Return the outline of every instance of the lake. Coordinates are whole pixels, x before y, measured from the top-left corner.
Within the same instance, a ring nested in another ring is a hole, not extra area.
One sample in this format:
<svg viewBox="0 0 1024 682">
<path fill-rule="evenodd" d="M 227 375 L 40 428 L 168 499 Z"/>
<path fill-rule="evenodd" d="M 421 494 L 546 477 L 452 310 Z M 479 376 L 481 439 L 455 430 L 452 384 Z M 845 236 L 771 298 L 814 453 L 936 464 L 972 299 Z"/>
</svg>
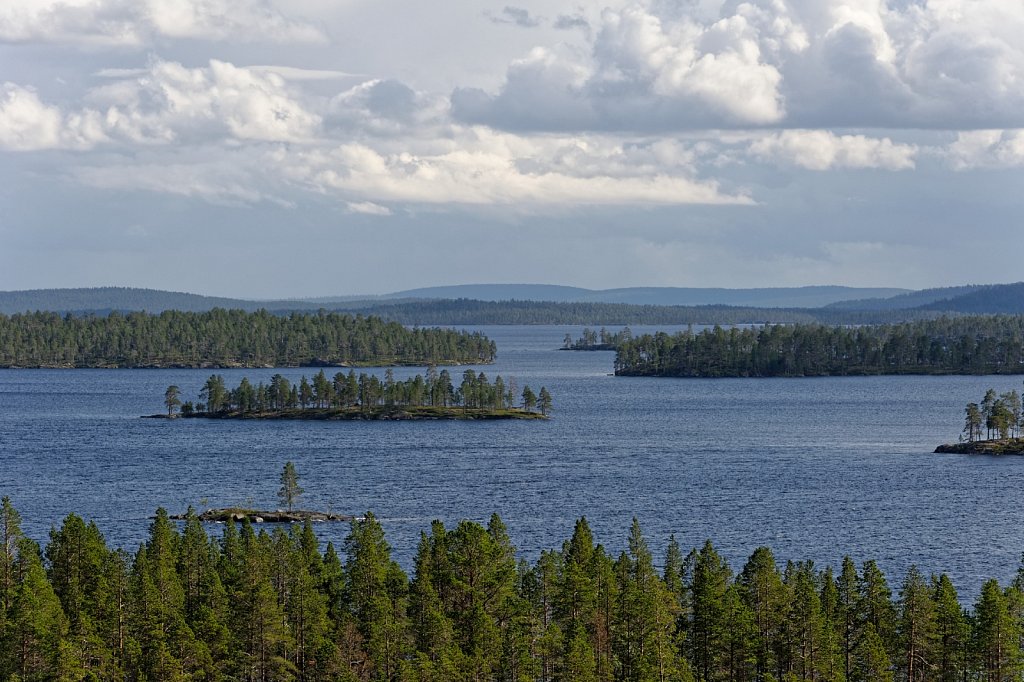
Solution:
<svg viewBox="0 0 1024 682">
<path fill-rule="evenodd" d="M 210 370 L 0 370 L 0 494 L 11 496 L 29 535 L 45 543 L 49 529 L 71 511 L 96 521 L 111 544 L 133 549 L 146 537 L 148 518 L 159 505 L 175 513 L 188 507 L 248 504 L 276 509 L 280 470 L 293 460 L 306 490 L 301 507 L 354 513 L 372 510 L 382 521 L 397 558 L 409 570 L 420 532 L 435 518 L 452 525 L 464 517 L 485 522 L 493 511 L 501 514 L 522 557 L 530 559 L 570 537 L 576 517 L 587 516 L 598 540 L 615 553 L 624 548 L 631 517 L 637 516 L 658 559 L 671 532 L 686 549 L 711 538 L 737 571 L 754 548 L 768 544 L 780 561 L 807 559 L 836 566 L 846 552 L 856 560 L 877 559 L 896 589 L 909 565 L 950 574 L 965 599 L 973 602 L 984 578 L 1011 579 L 1024 549 L 1024 459 L 931 454 L 936 444 L 957 440 L 966 402 L 979 400 L 988 386 L 1000 392 L 1021 387 L 1021 377 L 865 377 L 786 379 L 661 379 L 612 377 L 613 352 L 558 352 L 566 332 L 578 337 L 581 327 L 545 326 L 476 327 L 499 343 L 497 363 L 475 369 L 552 392 L 556 411 L 551 421 L 447 422 L 260 422 L 138 419 L 161 410 L 164 388 L 180 385 L 185 399 L 195 399 Z M 317 370 L 220 370 L 231 387 L 246 375 L 255 383 L 279 371 L 294 381 Z M 339 544 L 348 531 L 345 524 L 318 524 L 320 538 Z M 423 368 L 399 368 L 395 377 L 410 376 Z M 450 368 L 457 383 L 465 367 Z"/>
</svg>

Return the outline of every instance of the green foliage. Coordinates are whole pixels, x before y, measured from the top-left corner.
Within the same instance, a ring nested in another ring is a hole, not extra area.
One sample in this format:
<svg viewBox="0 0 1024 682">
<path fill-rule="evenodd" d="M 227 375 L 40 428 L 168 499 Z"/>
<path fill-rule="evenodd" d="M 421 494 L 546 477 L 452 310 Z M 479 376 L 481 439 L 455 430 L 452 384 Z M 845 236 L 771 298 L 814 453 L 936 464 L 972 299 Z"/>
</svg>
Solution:
<svg viewBox="0 0 1024 682">
<path fill-rule="evenodd" d="M 425 376 L 419 375 L 397 382 L 389 371 L 382 382 L 376 375 L 361 373 L 357 377 L 353 369 L 347 373 L 339 372 L 330 379 L 322 369 L 310 381 L 304 374 L 296 388 L 281 374 L 274 375 L 268 386 L 261 382 L 254 386 L 245 376 L 234 389 L 226 387 L 222 375 L 212 374 L 198 393 L 201 401 L 194 409 L 182 410 L 182 416 L 256 416 L 271 413 L 300 417 L 304 414 L 329 416 L 349 412 L 363 417 L 372 412 L 394 412 L 404 408 L 420 408 L 415 412 L 424 416 L 444 416 L 445 410 L 425 410 L 461 405 L 463 414 L 494 414 L 523 413 L 513 405 L 514 378 L 507 385 L 500 375 L 491 383 L 483 372 L 477 373 L 470 369 L 465 370 L 461 384 L 455 388 L 448 372 L 444 369 L 438 374 L 432 366 Z M 542 388 L 539 399 L 528 386 L 523 391 L 524 409 L 529 410 L 539 404 L 544 417 L 551 411 L 553 398 L 546 388 Z"/>
<path fill-rule="evenodd" d="M 821 376 L 901 374 L 1018 374 L 1024 372 L 1024 315 L 945 318 L 891 325 L 839 326 L 831 327 L 814 324 L 772 325 L 756 328 L 715 328 L 696 333 L 689 331 L 673 335 L 662 333 L 641 336 L 621 343 L 617 349 L 615 368 L 616 374 L 631 376 L 726 377 Z"/>
<path fill-rule="evenodd" d="M 300 487 L 298 481 L 299 477 L 293 463 L 289 460 L 284 467 L 280 477 L 281 487 L 278 492 L 278 496 L 282 503 L 286 507 L 288 511 L 292 510 L 293 506 L 299 497 L 304 493 L 304 489 Z"/>
<path fill-rule="evenodd" d="M 492 361 L 496 352 L 495 344 L 480 334 L 437 328 L 410 328 L 378 318 L 334 313 L 293 313 L 283 317 L 262 311 L 249 313 L 238 310 L 216 309 L 200 313 L 168 311 L 155 315 L 137 313 L 74 317 L 42 312 L 0 316 L 0 367 L 245 367 L 361 364 L 365 365 L 486 363 Z"/>
<path fill-rule="evenodd" d="M 17 513 L 6 499 L 0 507 L 0 530 L 7 528 L 1 557 L 10 568 L 0 603 L 0 680 L 346 680 L 353 681 L 544 680 L 552 682 L 676 682 L 734 680 L 819 680 L 825 682 L 1019 680 L 1022 670 L 1021 634 L 1024 623 L 1024 572 L 1008 587 L 987 581 L 971 614 L 964 611 L 947 576 L 927 578 L 911 567 L 895 600 L 878 565 L 845 559 L 838 577 L 807 562 L 789 562 L 781 572 L 769 548 L 756 549 L 737 576 L 709 542 L 687 555 L 670 540 L 662 574 L 655 570 L 651 551 L 636 520 L 616 561 L 596 543 L 586 519 L 578 520 L 571 538 L 531 563 L 518 561 L 502 520 L 494 515 L 486 526 L 465 520 L 450 530 L 437 521 L 421 536 L 411 583 L 394 561 L 380 522 L 370 513 L 353 523 L 341 558 L 329 544 L 322 553 L 310 523 L 267 531 L 226 523 L 220 541 L 211 540 L 192 511 L 178 527 L 159 509 L 145 541 L 133 558 L 108 548 L 96 526 L 72 514 L 52 533 L 44 554 L 18 531 Z"/>
</svg>

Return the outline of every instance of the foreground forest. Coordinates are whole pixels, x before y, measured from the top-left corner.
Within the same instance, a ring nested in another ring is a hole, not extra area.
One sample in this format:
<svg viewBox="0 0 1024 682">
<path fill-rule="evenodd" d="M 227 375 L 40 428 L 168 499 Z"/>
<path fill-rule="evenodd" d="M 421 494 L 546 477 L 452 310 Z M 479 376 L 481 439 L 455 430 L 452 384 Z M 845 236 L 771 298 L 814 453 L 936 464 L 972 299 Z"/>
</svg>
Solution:
<svg viewBox="0 0 1024 682">
<path fill-rule="evenodd" d="M 904 374 L 1024 374 L 1024 316 L 987 316 L 942 318 L 900 324 L 846 327 L 805 324 L 723 329 L 718 327 L 697 333 L 689 331 L 673 335 L 661 333 L 626 340 L 618 346 L 615 367 L 616 374 L 627 376 L 721 377 L 829 376 Z"/>
<path fill-rule="evenodd" d="M 251 313 L 219 309 L 201 313 L 166 311 L 157 315 L 137 313 L 76 317 L 41 312 L 0 317 L 0 367 L 281 367 L 319 365 L 465 364 L 491 362 L 496 354 L 495 344 L 481 334 L 436 328 L 409 328 L 374 317 L 332 313 L 294 313 L 282 317 L 263 311 Z"/>
<path fill-rule="evenodd" d="M 843 559 L 839 575 L 805 561 L 780 565 L 768 548 L 757 548 L 737 574 L 709 543 L 686 554 L 672 538 L 659 569 L 636 521 L 629 532 L 626 550 L 616 554 L 596 543 L 584 518 L 560 549 L 543 552 L 534 564 L 519 560 L 501 519 L 493 515 L 486 527 L 466 520 L 451 529 L 436 521 L 421 536 L 411 580 L 393 559 L 380 523 L 371 515 L 355 520 L 340 552 L 330 544 L 322 551 L 310 524 L 272 528 L 225 523 L 221 538 L 210 538 L 193 512 L 180 527 L 158 510 L 145 543 L 133 554 L 109 548 L 95 525 L 71 514 L 52 534 L 44 550 L 20 532 L 20 518 L 6 497 L 0 509 L 0 680 L 406 680 L 611 681 L 824 680 L 836 682 L 1020 680 L 1024 666 L 1024 572 L 1008 586 L 986 581 L 971 610 L 964 610 L 947 575 L 925 576 L 913 566 L 895 591 L 874 562 Z"/>
</svg>

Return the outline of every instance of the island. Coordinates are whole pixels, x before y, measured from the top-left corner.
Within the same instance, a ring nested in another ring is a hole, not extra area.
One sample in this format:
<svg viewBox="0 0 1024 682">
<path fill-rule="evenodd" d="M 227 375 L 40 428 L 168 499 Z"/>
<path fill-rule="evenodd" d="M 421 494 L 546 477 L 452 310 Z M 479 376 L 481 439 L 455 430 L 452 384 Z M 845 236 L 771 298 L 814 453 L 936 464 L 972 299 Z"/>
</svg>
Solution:
<svg viewBox="0 0 1024 682">
<path fill-rule="evenodd" d="M 252 523 L 302 523 L 306 521 L 317 522 L 336 521 L 349 522 L 356 518 L 351 515 L 346 515 L 329 512 L 323 512 L 303 510 L 259 510 L 242 507 L 227 507 L 229 508 L 209 509 L 199 513 L 194 513 L 195 517 L 204 522 L 225 522 L 229 521 L 240 522 L 248 521 Z M 193 513 L 168 515 L 168 519 L 183 521 L 188 520 Z"/>
<path fill-rule="evenodd" d="M 998 439 L 967 441 L 940 445 L 933 451 L 937 453 L 974 454 L 997 455 L 1024 455 L 1024 438 L 1015 438 L 1011 439 Z"/>
<path fill-rule="evenodd" d="M 618 333 L 609 333 L 603 326 L 598 332 L 586 327 L 579 338 L 575 340 L 567 333 L 564 338 L 563 345 L 559 350 L 568 351 L 615 351 L 620 344 L 633 338 L 629 327 L 625 327 Z"/>
<path fill-rule="evenodd" d="M 188 522 L 194 519 L 205 522 L 293 523 L 303 523 L 333 521 L 354 521 L 357 517 L 337 513 L 292 509 L 305 491 L 299 484 L 299 475 L 293 462 L 289 461 L 284 465 L 280 478 L 281 486 L 278 491 L 277 495 L 284 508 L 271 511 L 259 510 L 248 507 L 231 507 L 215 509 L 209 509 L 197 514 L 191 505 L 186 513 L 169 515 L 168 519 Z"/>
<path fill-rule="evenodd" d="M 190 418 L 264 420 L 286 419 L 297 420 L 468 420 L 549 419 L 554 400 L 545 386 L 536 394 L 527 384 L 519 394 L 515 379 L 504 380 L 499 374 L 492 383 L 484 373 L 468 369 L 463 373 L 461 383 L 456 387 L 448 370 L 437 371 L 432 365 L 424 376 L 418 374 L 403 381 L 396 380 L 391 369 L 385 371 L 383 380 L 372 374 L 338 373 L 330 379 L 322 369 L 310 380 L 304 375 L 296 385 L 280 374 L 275 374 L 268 384 L 254 384 L 245 376 L 234 389 L 226 388 L 222 375 L 212 374 L 198 393 L 199 401 L 182 401 L 180 387 L 169 385 L 164 394 L 165 412 L 144 417 L 167 419 Z"/>
<path fill-rule="evenodd" d="M 934 452 L 939 453 L 1005 455 L 1024 455 L 1024 438 L 1020 435 L 1024 424 L 1024 415 L 1021 396 L 1015 389 L 999 394 L 994 389 L 989 388 L 980 402 L 969 402 L 964 409 L 965 418 L 960 441 L 956 443 L 944 444 L 937 447 Z"/>
<path fill-rule="evenodd" d="M 0 315 L 0 368 L 194 368 L 321 367 L 488 364 L 494 360 L 497 345 L 482 334 L 445 328 L 410 327 L 378 317 L 327 312 L 275 314 L 265 310 L 253 311 L 214 309 L 207 312 L 165 311 L 159 314 L 111 312 L 108 316 L 59 314 L 48 312 Z"/>
<path fill-rule="evenodd" d="M 744 378 L 897 375 L 1005 375 L 1024 374 L 1024 315 L 995 315 L 991 316 L 947 317 L 884 325 L 830 326 L 815 324 L 776 324 L 753 327 L 711 328 L 696 333 L 692 329 L 673 335 L 662 332 L 644 335 L 618 344 L 614 368 L 616 376 L 703 378 L 738 377 Z"/>
</svg>

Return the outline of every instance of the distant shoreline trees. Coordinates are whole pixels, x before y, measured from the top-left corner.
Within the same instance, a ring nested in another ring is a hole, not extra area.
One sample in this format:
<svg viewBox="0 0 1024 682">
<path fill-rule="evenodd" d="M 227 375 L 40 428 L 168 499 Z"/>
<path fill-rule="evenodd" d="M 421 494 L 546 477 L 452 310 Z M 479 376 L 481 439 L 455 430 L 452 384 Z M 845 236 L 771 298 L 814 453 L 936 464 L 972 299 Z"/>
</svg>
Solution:
<svg viewBox="0 0 1024 682">
<path fill-rule="evenodd" d="M 924 374 L 1024 374 L 1024 316 L 1000 316 L 947 318 L 899 324 L 870 326 L 774 325 L 755 328 L 714 328 L 695 333 L 691 330 L 673 335 L 662 333 L 641 336 L 618 345 L 614 371 L 621 376 L 707 377 L 778 377 Z"/>
<path fill-rule="evenodd" d="M 633 339 L 631 329 L 627 326 L 619 332 L 610 332 L 603 326 L 596 332 L 588 327 L 584 328 L 579 338 L 574 341 L 569 333 L 564 336 L 562 350 L 615 350 L 621 343 Z"/>
<path fill-rule="evenodd" d="M 105 317 L 61 315 L 43 312 L 0 317 L 0 367 L 287 367 L 294 366 L 466 364 L 490 363 L 496 355 L 495 343 L 480 334 L 441 328 L 409 328 L 374 317 L 322 312 L 279 316 L 263 311 L 249 313 L 238 310 L 217 309 L 202 313 L 168 311 L 157 315 L 115 312 Z"/>
</svg>

